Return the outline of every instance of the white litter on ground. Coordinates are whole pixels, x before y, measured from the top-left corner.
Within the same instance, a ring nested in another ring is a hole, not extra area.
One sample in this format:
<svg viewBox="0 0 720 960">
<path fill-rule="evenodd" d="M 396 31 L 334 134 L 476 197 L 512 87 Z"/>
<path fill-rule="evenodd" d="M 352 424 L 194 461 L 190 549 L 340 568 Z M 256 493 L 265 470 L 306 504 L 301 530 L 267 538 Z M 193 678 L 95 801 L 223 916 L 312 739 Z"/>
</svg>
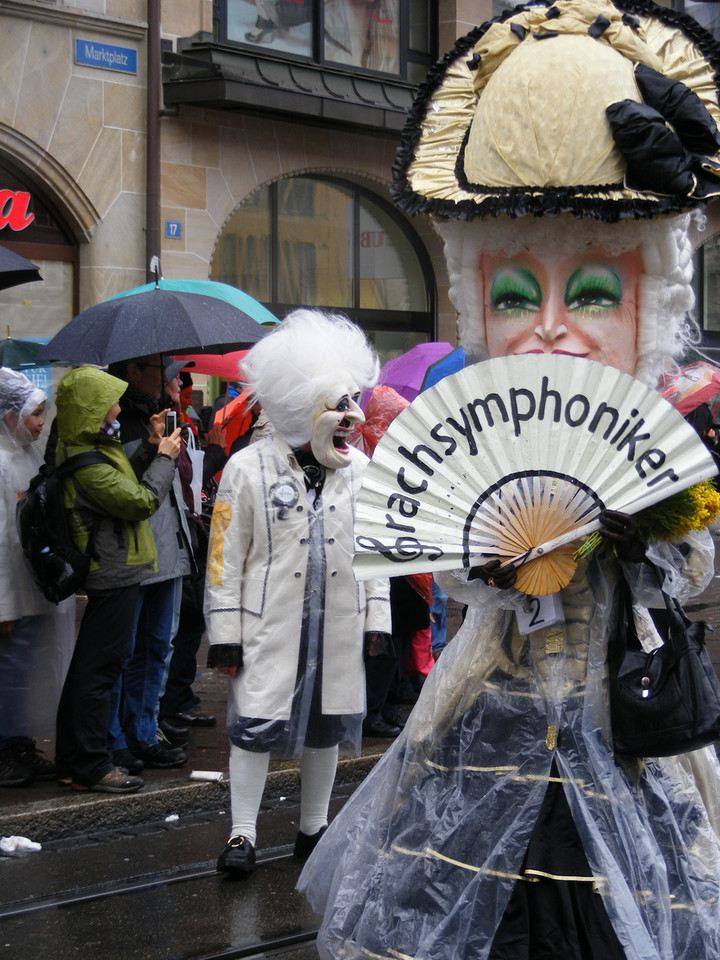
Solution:
<svg viewBox="0 0 720 960">
<path fill-rule="evenodd" d="M 18 836 L 0 837 L 0 852 L 11 855 L 16 853 L 31 852 L 36 852 L 42 849 L 41 844 L 24 837 Z"/>
</svg>

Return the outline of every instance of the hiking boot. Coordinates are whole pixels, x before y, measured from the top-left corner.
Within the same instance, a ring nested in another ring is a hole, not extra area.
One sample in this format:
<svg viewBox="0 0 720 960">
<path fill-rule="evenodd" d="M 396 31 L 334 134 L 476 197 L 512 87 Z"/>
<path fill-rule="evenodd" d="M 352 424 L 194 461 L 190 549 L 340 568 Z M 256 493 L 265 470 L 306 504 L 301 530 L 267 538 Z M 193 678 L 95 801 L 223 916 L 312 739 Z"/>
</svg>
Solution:
<svg viewBox="0 0 720 960">
<path fill-rule="evenodd" d="M 143 779 L 139 777 L 132 777 L 122 768 L 115 767 L 98 781 L 89 785 L 73 780 L 72 786 L 74 790 L 82 792 L 86 791 L 113 794 L 128 794 L 135 793 L 145 785 Z"/>
<path fill-rule="evenodd" d="M 185 753 L 178 748 L 168 747 L 159 743 L 157 743 L 145 749 L 132 751 L 135 757 L 143 761 L 145 767 L 150 768 L 165 769 L 181 767 L 187 762 L 187 757 Z"/>
<path fill-rule="evenodd" d="M 18 762 L 12 744 L 8 744 L 0 750 L 0 786 L 5 787 L 21 787 L 30 784 L 34 778 L 32 770 Z"/>
<path fill-rule="evenodd" d="M 158 742 L 163 743 L 168 746 L 182 748 L 188 745 L 189 741 L 189 729 L 182 727 L 173 725 L 165 720 L 160 720 L 158 724 L 157 735 Z"/>
<path fill-rule="evenodd" d="M 217 722 L 215 715 L 206 713 L 202 713 L 194 708 L 192 708 L 174 713 L 166 714 L 164 719 L 169 721 L 174 725 L 181 725 L 186 728 L 215 726 Z"/>
<path fill-rule="evenodd" d="M 234 875 L 250 874 L 256 869 L 256 857 L 254 845 L 244 836 L 238 835 L 230 838 L 220 855 L 217 862 L 217 870 Z"/>
<path fill-rule="evenodd" d="M 43 751 L 37 748 L 35 740 L 28 738 L 22 738 L 12 742 L 9 746 L 13 749 L 15 758 L 20 765 L 29 769 L 32 773 L 35 780 L 46 781 L 53 781 L 56 776 L 55 764 L 44 755 Z"/>
<path fill-rule="evenodd" d="M 144 768 L 143 762 L 134 756 L 130 750 L 126 748 L 122 748 L 117 750 L 113 751 L 112 756 L 113 762 L 117 768 L 121 768 L 134 775 L 139 774 Z"/>
</svg>

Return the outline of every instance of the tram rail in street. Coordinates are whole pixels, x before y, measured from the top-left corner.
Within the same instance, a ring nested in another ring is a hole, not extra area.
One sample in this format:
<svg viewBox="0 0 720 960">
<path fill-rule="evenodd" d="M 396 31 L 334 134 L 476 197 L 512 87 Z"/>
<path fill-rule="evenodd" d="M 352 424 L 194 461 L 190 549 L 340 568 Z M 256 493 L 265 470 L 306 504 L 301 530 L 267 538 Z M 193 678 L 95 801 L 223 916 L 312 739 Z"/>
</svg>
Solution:
<svg viewBox="0 0 720 960">
<path fill-rule="evenodd" d="M 156 875 L 118 881 L 108 881 L 84 889 L 47 897 L 41 897 L 28 901 L 7 904 L 0 906 L 0 923 L 4 920 L 54 909 L 63 909 L 82 904 L 90 904 L 107 898 L 132 894 L 176 884 L 213 878 L 218 879 L 218 873 L 213 862 L 206 867 L 175 871 L 170 874 L 163 872 Z M 290 846 L 266 853 L 258 853 L 257 866 L 260 868 L 276 862 L 293 859 Z"/>
<path fill-rule="evenodd" d="M 6 883 L 0 901 L 0 952 L 17 960 L 32 960 L 46 954 L 51 943 L 53 960 L 70 960 L 103 953 L 129 960 L 249 960 L 274 957 L 283 960 L 313 960 L 319 921 L 295 887 L 303 863 L 293 856 L 295 831 L 294 804 L 263 813 L 263 835 L 271 846 L 258 849 L 257 868 L 251 876 L 234 877 L 216 870 L 215 859 L 207 860 L 210 851 L 220 850 L 227 831 L 227 818 L 219 817 L 158 826 L 135 834 L 115 832 L 44 847 L 41 853 L 3 862 Z"/>
</svg>

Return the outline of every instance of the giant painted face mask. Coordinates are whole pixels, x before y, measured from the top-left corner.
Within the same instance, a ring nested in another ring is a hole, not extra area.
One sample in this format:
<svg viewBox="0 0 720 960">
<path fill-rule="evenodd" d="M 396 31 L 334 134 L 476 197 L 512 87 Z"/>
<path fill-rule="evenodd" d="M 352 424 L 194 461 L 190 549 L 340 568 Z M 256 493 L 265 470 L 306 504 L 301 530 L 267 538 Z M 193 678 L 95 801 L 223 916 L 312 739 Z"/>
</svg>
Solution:
<svg viewBox="0 0 720 960">
<path fill-rule="evenodd" d="M 484 312 L 488 350 L 491 357 L 532 353 L 558 353 L 589 358 L 632 374 L 637 367 L 637 287 L 642 268 L 640 254 L 634 251 L 613 256 L 596 249 L 565 257 L 532 249 L 511 257 L 483 255 L 481 259 L 484 293 Z"/>
<path fill-rule="evenodd" d="M 355 383 L 345 382 L 336 388 L 317 405 L 314 413 L 312 434 L 310 443 L 312 452 L 318 462 L 332 469 L 339 469 L 347 466 L 350 461 L 350 449 L 347 443 L 347 437 L 354 425 L 364 421 L 364 416 L 357 403 L 360 391 Z"/>
</svg>

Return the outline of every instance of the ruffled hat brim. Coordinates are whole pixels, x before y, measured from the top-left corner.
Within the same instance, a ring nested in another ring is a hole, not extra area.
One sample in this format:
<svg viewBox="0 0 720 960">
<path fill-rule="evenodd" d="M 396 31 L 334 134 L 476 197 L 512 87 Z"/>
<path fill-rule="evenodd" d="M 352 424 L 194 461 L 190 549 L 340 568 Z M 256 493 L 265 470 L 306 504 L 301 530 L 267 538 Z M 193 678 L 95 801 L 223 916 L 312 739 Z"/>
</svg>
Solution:
<svg viewBox="0 0 720 960">
<path fill-rule="evenodd" d="M 622 219 L 646 218 L 687 210 L 720 193 L 720 45 L 691 18 L 645 0 L 561 0 L 524 5 L 480 26 L 458 40 L 453 49 L 433 67 L 419 91 L 407 121 L 393 171 L 392 195 L 398 207 L 410 214 L 426 213 L 443 219 L 470 220 L 478 217 L 569 214 L 612 222 Z M 605 45 L 629 79 L 622 81 L 629 92 L 615 103 L 600 70 L 586 90 L 582 64 L 596 59 L 581 53 L 590 41 Z M 556 123 L 568 163 L 556 163 L 561 151 L 547 125 L 574 99 L 592 112 L 593 130 L 574 130 L 571 124 Z M 580 48 L 578 67 L 560 84 L 548 65 L 562 63 L 571 47 Z M 524 88 L 514 66 L 498 74 L 523 44 Z M 512 119 L 529 110 L 531 130 Z M 599 157 L 576 157 L 590 145 Z M 472 162 L 465 156 L 469 145 L 477 153 Z M 552 56 L 534 56 L 542 48 Z M 577 89 L 568 87 L 577 73 Z M 596 183 L 597 173 L 610 175 Z M 494 112 L 485 107 L 494 98 Z M 590 170 L 590 183 L 582 180 Z M 534 95 L 529 107 L 528 90 Z"/>
</svg>

